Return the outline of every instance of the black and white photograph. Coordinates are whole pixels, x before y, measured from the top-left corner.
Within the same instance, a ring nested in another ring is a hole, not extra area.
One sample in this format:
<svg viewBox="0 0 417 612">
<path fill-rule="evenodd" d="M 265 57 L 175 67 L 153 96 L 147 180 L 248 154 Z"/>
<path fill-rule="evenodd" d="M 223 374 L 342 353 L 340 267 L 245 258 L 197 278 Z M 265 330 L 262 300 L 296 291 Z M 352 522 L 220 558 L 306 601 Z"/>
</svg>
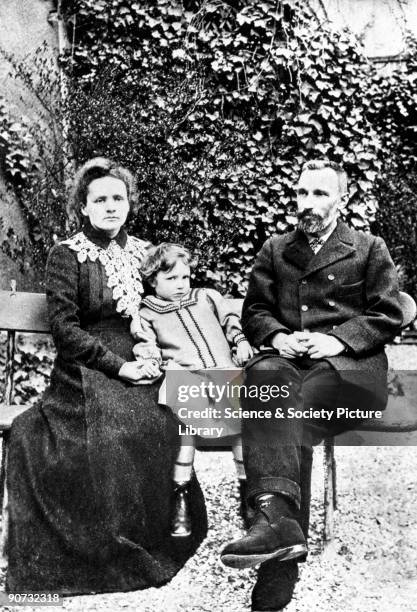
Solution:
<svg viewBox="0 0 417 612">
<path fill-rule="evenodd" d="M 60 609 L 70 612 L 417 612 L 417 0 L 0 0 L 0 609 L 8 610 Z"/>
</svg>

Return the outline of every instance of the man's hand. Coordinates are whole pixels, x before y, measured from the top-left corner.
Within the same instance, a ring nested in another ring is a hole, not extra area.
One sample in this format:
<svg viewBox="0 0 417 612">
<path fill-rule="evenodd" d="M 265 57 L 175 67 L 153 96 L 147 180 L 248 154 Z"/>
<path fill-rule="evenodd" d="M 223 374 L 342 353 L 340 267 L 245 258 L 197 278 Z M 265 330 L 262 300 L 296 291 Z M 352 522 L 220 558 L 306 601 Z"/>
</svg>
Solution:
<svg viewBox="0 0 417 612">
<path fill-rule="evenodd" d="M 339 340 L 336 337 L 322 333 L 316 332 L 312 333 L 300 332 L 295 332 L 294 334 L 299 342 L 307 349 L 308 356 L 313 359 L 321 359 L 338 355 L 345 350 L 345 345 Z"/>
<path fill-rule="evenodd" d="M 272 338 L 271 344 L 274 348 L 278 350 L 280 355 L 291 360 L 303 355 L 308 351 L 305 345 L 299 341 L 295 333 L 291 334 L 287 334 L 279 332 Z"/>
<path fill-rule="evenodd" d="M 247 361 L 253 356 L 253 351 L 251 346 L 248 341 L 243 340 L 237 344 L 235 353 L 233 359 L 237 366 L 244 366 Z"/>
</svg>

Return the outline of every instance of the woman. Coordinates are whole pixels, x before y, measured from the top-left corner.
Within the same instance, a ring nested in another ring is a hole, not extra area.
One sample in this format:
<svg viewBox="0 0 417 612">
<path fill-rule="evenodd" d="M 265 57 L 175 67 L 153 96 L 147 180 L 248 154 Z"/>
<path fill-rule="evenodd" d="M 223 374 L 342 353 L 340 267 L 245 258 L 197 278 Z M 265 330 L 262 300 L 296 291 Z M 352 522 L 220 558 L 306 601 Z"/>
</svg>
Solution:
<svg viewBox="0 0 417 612">
<path fill-rule="evenodd" d="M 50 323 L 57 353 L 50 384 L 41 402 L 16 419 L 12 428 L 8 467 L 10 517 L 9 562 L 6 587 L 13 592 L 46 591 L 67 594 L 129 590 L 161 585 L 169 581 L 204 538 L 206 531 L 206 516 L 201 492 L 194 478 L 192 486 L 193 535 L 182 548 L 170 538 L 170 505 L 172 469 L 178 449 L 178 426 L 171 412 L 157 404 L 157 385 L 140 386 L 141 372 L 132 355 L 133 340 L 129 332 L 130 317 L 137 313 L 142 292 L 139 268 L 148 244 L 127 235 L 123 227 L 129 212 L 129 202 L 133 195 L 133 179 L 128 171 L 103 158 L 95 158 L 81 168 L 74 181 L 73 208 L 84 220 L 82 231 L 52 249 L 48 260 L 46 282 Z"/>
</svg>

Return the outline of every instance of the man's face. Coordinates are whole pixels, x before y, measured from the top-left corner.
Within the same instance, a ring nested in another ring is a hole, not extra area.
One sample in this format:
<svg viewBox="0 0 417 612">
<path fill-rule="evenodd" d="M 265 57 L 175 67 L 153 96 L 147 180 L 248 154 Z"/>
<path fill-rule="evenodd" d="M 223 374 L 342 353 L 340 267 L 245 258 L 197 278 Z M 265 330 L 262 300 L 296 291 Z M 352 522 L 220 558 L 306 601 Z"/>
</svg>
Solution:
<svg viewBox="0 0 417 612">
<path fill-rule="evenodd" d="M 297 207 L 298 227 L 303 231 L 310 234 L 323 234 L 336 218 L 342 200 L 337 173 L 331 167 L 318 170 L 306 170 L 301 174 L 296 188 L 297 196 Z"/>
</svg>

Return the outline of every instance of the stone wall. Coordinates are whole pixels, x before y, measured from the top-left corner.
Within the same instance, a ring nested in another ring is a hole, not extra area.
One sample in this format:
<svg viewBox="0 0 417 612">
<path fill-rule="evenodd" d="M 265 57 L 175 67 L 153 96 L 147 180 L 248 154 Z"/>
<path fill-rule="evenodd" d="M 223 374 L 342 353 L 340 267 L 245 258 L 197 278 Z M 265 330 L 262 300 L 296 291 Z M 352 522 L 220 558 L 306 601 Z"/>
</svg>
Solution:
<svg viewBox="0 0 417 612">
<path fill-rule="evenodd" d="M 407 30 L 417 35 L 417 0 L 315 0 L 318 12 L 329 19 L 337 28 L 348 27 L 355 32 L 364 44 L 367 55 L 371 58 L 381 61 L 391 61 L 400 60 L 402 54 L 407 51 L 404 38 Z"/>
<path fill-rule="evenodd" d="M 57 37 L 56 28 L 48 22 L 48 16 L 53 7 L 52 1 L 42 0 L 0 0 L 0 48 L 18 59 L 29 58 L 45 41 L 50 48 L 52 57 L 57 57 Z M 24 115 L 28 117 L 35 117 L 39 112 L 39 108 L 35 100 L 23 90 L 22 85 L 9 75 L 10 71 L 10 64 L 0 56 L 0 94 L 10 102 L 10 107 L 17 117 Z M 5 229 L 0 230 L 0 242 L 4 239 L 6 227 L 12 227 L 18 235 L 25 236 L 27 231 L 25 220 L 14 197 L 5 192 L 5 179 L 0 175 L 0 216 L 3 220 Z M 9 288 L 10 278 L 16 278 L 20 288 L 38 290 L 40 279 L 35 270 L 30 270 L 21 276 L 18 267 L 7 257 L 0 252 L 0 289 Z"/>
</svg>

